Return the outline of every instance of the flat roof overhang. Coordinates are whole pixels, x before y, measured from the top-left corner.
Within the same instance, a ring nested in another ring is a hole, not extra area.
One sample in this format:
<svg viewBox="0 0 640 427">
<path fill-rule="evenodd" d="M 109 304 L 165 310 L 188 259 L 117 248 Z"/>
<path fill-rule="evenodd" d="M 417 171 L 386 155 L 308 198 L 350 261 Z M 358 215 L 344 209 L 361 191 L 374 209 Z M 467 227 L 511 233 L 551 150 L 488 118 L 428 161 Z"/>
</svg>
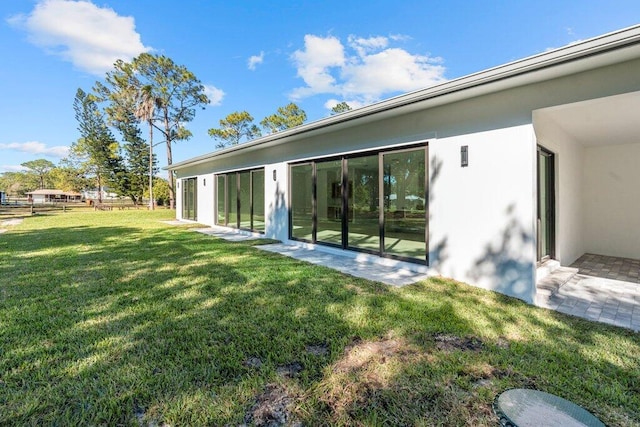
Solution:
<svg viewBox="0 0 640 427">
<path fill-rule="evenodd" d="M 549 80 L 635 59 L 640 58 L 640 25 L 631 27 L 580 42 L 446 82 L 442 84 L 405 94 L 361 108 L 265 136 L 252 141 L 179 162 L 163 168 L 165 170 L 177 170 L 235 155 L 239 152 L 247 152 L 292 142 L 308 137 L 358 126 L 374 121 L 385 119 L 460 101 L 508 89 Z"/>
</svg>

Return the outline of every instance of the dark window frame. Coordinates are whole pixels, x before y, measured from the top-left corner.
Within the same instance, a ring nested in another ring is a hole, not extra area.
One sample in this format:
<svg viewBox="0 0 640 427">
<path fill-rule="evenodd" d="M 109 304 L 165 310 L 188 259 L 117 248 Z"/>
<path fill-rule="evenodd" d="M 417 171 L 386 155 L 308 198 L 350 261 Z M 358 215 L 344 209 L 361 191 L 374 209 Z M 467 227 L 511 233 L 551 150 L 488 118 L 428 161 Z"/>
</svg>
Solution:
<svg viewBox="0 0 640 427">
<path fill-rule="evenodd" d="M 219 211 L 219 178 L 224 176 L 225 194 L 225 222 L 224 226 L 242 230 L 264 234 L 266 230 L 259 230 L 254 227 L 254 218 L 253 193 L 254 179 L 253 181 L 254 172 L 259 171 L 265 172 L 265 168 L 262 167 L 215 174 L 216 186 L 216 192 L 215 196 L 216 204 L 216 210 L 215 215 L 216 225 L 224 225 L 218 223 Z M 244 173 L 248 173 L 249 181 L 249 204 L 250 224 L 249 228 L 241 227 L 241 181 L 240 176 Z M 235 176 L 236 191 L 235 192 L 236 197 L 235 204 L 236 205 L 234 222 L 232 222 L 230 216 L 229 204 L 234 202 L 230 200 L 230 195 L 229 186 L 231 181 L 228 177 L 232 175 Z M 266 179 L 263 179 L 263 184 L 262 191 L 264 195 Z"/>
<path fill-rule="evenodd" d="M 346 250 L 373 254 L 381 257 L 429 265 L 429 259 L 429 145 L 427 141 L 398 147 L 392 147 L 381 149 L 319 158 L 289 163 L 289 178 L 288 190 L 289 196 L 289 231 L 288 236 L 290 240 L 306 242 L 325 246 L 336 247 Z M 418 150 L 424 150 L 424 188 L 425 254 L 424 258 L 418 258 L 402 256 L 386 252 L 384 236 L 385 221 L 384 212 L 384 180 L 383 159 L 385 154 L 399 153 Z M 359 247 L 349 246 L 349 194 L 352 190 L 349 185 L 348 166 L 348 160 L 362 157 L 378 155 L 378 187 L 379 195 L 378 199 L 379 220 L 379 250 L 372 250 Z M 339 245 L 333 243 L 318 241 L 317 236 L 317 225 L 318 221 L 317 208 L 317 163 L 341 160 L 342 173 L 341 188 L 342 197 L 341 228 L 342 239 Z M 292 168 L 301 165 L 310 164 L 312 168 L 312 240 L 293 236 L 292 193 L 293 189 Z"/>
</svg>

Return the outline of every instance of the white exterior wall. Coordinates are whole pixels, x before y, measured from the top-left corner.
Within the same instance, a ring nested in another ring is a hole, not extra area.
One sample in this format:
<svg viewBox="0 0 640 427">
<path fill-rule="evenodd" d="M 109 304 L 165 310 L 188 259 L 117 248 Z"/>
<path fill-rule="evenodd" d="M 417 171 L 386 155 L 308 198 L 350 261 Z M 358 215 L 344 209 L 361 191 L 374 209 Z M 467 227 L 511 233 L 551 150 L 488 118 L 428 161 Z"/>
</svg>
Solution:
<svg viewBox="0 0 640 427">
<path fill-rule="evenodd" d="M 585 185 L 585 201 L 584 199 L 586 248 L 585 252 L 640 259 L 640 143 L 620 145 L 606 145 L 586 148 L 585 153 L 584 181 Z"/>
<path fill-rule="evenodd" d="M 536 251 L 536 146 L 538 142 L 556 154 L 556 253 L 563 265 L 569 264 L 583 253 L 586 247 L 584 212 L 587 208 L 584 186 L 585 148 L 566 135 L 546 117 L 536 121 L 536 110 L 637 90 L 637 72 L 640 68 L 640 59 L 566 76 L 483 93 L 467 97 L 450 96 L 451 100 L 440 103 L 446 96 L 427 101 L 428 106 L 413 104 L 394 113 L 393 109 L 350 121 L 340 122 L 276 139 L 259 141 L 244 148 L 197 159 L 180 167 L 176 171 L 179 177 L 210 176 L 213 184 L 212 174 L 265 167 L 265 194 L 266 236 L 287 242 L 288 236 L 288 162 L 413 143 L 429 140 L 430 178 L 429 224 L 429 257 L 431 270 L 448 277 L 517 297 L 530 302 L 534 300 Z M 207 184 L 212 203 L 204 203 L 199 192 L 199 218 L 214 218 L 214 189 Z M 460 145 L 469 146 L 469 168 L 460 168 Z M 613 169 L 603 169 L 599 173 L 609 177 Z M 181 199 L 179 191 L 177 217 L 181 216 Z M 600 155 L 594 151 L 591 157 L 595 162 Z M 624 178 L 638 183 L 637 176 Z M 630 192 L 633 188 L 627 187 L 619 191 Z"/>
<path fill-rule="evenodd" d="M 176 212 L 176 218 L 177 220 L 181 220 L 183 219 L 182 214 L 182 178 L 177 178 L 176 181 L 175 202 Z"/>
<path fill-rule="evenodd" d="M 429 223 L 430 237 L 429 252 L 430 266 L 441 275 L 520 298 L 529 302 L 533 301 L 535 289 L 535 229 L 534 225 L 535 199 L 534 187 L 535 167 L 535 143 L 531 125 L 520 126 L 436 140 L 429 145 L 430 171 L 429 205 L 430 217 Z M 461 167 L 460 149 L 464 145 L 468 146 L 469 167 Z"/>
<path fill-rule="evenodd" d="M 215 183 L 213 174 L 204 174 L 197 177 L 197 222 L 211 226 L 214 226 L 214 195 Z"/>
<path fill-rule="evenodd" d="M 585 253 L 584 220 L 585 205 L 584 200 L 585 148 L 565 132 L 550 119 L 543 116 L 539 117 L 534 111 L 534 126 L 538 144 L 554 153 L 555 167 L 556 240 L 556 259 L 563 265 L 568 266 Z"/>
<path fill-rule="evenodd" d="M 288 241 L 289 220 L 288 211 L 289 171 L 287 162 L 265 165 L 265 237 L 284 241 Z M 276 180 L 273 179 L 275 172 Z"/>
</svg>

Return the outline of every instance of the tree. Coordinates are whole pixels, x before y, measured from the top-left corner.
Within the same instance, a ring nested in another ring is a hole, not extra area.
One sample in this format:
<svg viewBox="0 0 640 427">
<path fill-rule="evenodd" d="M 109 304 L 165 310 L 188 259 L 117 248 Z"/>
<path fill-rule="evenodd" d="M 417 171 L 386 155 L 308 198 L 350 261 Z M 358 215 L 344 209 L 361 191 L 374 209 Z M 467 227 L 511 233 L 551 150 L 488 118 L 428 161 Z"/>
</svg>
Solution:
<svg viewBox="0 0 640 427">
<path fill-rule="evenodd" d="M 159 206 L 160 205 L 165 206 L 169 200 L 169 192 L 168 183 L 165 179 L 158 177 L 154 177 L 153 190 L 154 198 L 151 200 L 155 200 Z M 149 197 L 150 200 L 148 190 L 145 190 L 145 197 Z"/>
<path fill-rule="evenodd" d="M 259 123 L 263 128 L 271 133 L 281 131 L 301 125 L 306 121 L 307 117 L 305 112 L 294 103 L 291 103 L 283 107 L 279 107 L 275 114 L 266 117 Z"/>
<path fill-rule="evenodd" d="M 343 101 L 334 106 L 331 110 L 331 115 L 335 115 L 350 111 L 353 109 L 345 102 Z"/>
<path fill-rule="evenodd" d="M 261 136 L 260 130 L 253 122 L 254 118 L 246 111 L 237 111 L 228 115 L 223 119 L 219 120 L 220 128 L 212 128 L 208 130 L 209 135 L 219 141 L 215 148 L 223 148 L 239 144 L 243 138 L 250 140 L 255 138 Z"/>
<path fill-rule="evenodd" d="M 145 87 L 150 87 L 149 91 L 155 102 L 155 109 L 151 123 L 162 135 L 166 144 L 167 156 L 167 164 L 172 165 L 172 142 L 180 140 L 188 140 L 192 133 L 185 128 L 183 124 L 190 122 L 195 116 L 196 107 L 203 107 L 210 102 L 204 92 L 205 88 L 192 72 L 184 66 L 175 64 L 170 58 L 160 55 L 142 53 L 129 64 L 119 59 L 114 65 L 114 70 L 106 74 L 105 85 L 99 85 L 98 92 L 107 100 L 111 102 L 113 108 L 107 110 L 108 114 L 121 114 L 123 110 L 136 111 L 134 100 L 139 97 Z M 170 195 L 170 208 L 174 207 L 175 196 L 174 181 L 172 172 L 168 171 Z"/>
<path fill-rule="evenodd" d="M 73 164 L 69 158 L 61 160 L 58 166 L 51 170 L 49 174 L 53 187 L 65 191 L 70 191 L 79 192 L 91 186 L 91 182 L 85 175 L 82 169 Z"/>
<path fill-rule="evenodd" d="M 6 195 L 22 196 L 27 192 L 34 190 L 38 188 L 38 180 L 34 173 L 27 173 L 23 171 L 19 171 L 17 172 L 5 172 L 0 175 L 0 188 L 8 194 Z"/>
<path fill-rule="evenodd" d="M 78 130 L 81 136 L 71 147 L 71 156 L 78 160 L 84 170 L 95 177 L 98 190 L 98 199 L 101 203 L 101 191 L 105 182 L 116 183 L 122 176 L 122 159 L 119 154 L 119 146 L 113 135 L 106 124 L 104 116 L 98 108 L 95 96 L 85 93 L 82 89 L 78 89 L 74 101 L 75 117 L 78 123 Z"/>
<path fill-rule="evenodd" d="M 21 164 L 21 166 L 27 168 L 33 173 L 37 175 L 39 183 L 39 188 L 44 190 L 45 186 L 45 181 L 50 171 L 56 166 L 51 161 L 44 159 L 35 159 L 37 160 L 28 161 Z"/>
<path fill-rule="evenodd" d="M 155 109 L 158 104 L 159 107 L 161 100 L 153 96 L 153 89 L 150 85 L 146 85 L 138 92 L 137 103 L 134 115 L 137 119 L 144 121 L 147 123 L 149 130 L 149 146 L 148 169 L 149 173 L 148 180 L 149 204 L 149 209 L 153 211 L 155 207 L 153 193 L 154 160 L 153 149 L 153 122 Z"/>
<path fill-rule="evenodd" d="M 123 138 L 123 152 L 125 159 L 125 170 L 126 180 L 121 183 L 121 190 L 122 194 L 128 196 L 136 204 L 142 203 L 143 194 L 147 185 L 153 185 L 149 181 L 149 177 L 153 177 L 156 172 L 156 161 L 153 151 L 153 141 L 152 136 L 148 144 L 141 136 L 141 131 L 136 124 L 135 118 L 130 118 L 132 119 L 119 122 L 117 127 Z"/>
</svg>

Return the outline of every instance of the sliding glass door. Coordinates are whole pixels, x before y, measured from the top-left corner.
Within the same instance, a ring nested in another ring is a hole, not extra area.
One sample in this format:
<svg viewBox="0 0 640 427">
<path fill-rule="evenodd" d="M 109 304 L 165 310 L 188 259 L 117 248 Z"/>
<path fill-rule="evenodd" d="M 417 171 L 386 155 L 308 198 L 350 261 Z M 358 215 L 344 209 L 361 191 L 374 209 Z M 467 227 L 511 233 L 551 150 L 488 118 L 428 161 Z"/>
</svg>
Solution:
<svg viewBox="0 0 640 427">
<path fill-rule="evenodd" d="M 216 200 L 217 204 L 217 209 L 216 224 L 227 226 L 227 196 L 226 175 L 218 175 L 216 178 L 216 192 L 217 196 Z"/>
<path fill-rule="evenodd" d="M 220 174 L 216 176 L 216 210 L 216 224 L 226 226 L 260 232 L 264 232 L 265 228 L 264 189 L 264 169 Z"/>
<path fill-rule="evenodd" d="M 292 165 L 290 169 L 291 238 L 377 254 L 395 258 L 426 262 L 427 252 L 427 212 L 426 208 L 427 170 L 427 148 L 423 146 L 411 149 L 356 155 Z"/>
<path fill-rule="evenodd" d="M 341 245 L 342 241 L 342 166 L 341 160 L 330 160 L 332 161 L 316 162 L 316 186 L 317 214 L 316 241 L 336 245 Z"/>
<path fill-rule="evenodd" d="M 197 221 L 197 178 L 182 179 L 182 219 Z"/>
<path fill-rule="evenodd" d="M 290 207 L 290 234 L 292 238 L 307 241 L 312 241 L 315 239 L 314 226 L 315 221 L 314 218 L 313 208 L 315 197 L 313 193 L 314 188 L 313 183 L 313 166 L 310 162 L 304 164 L 292 165 L 290 171 L 291 188 Z"/>
<path fill-rule="evenodd" d="M 265 229 L 265 203 L 264 194 L 265 182 L 265 173 L 263 169 L 251 171 L 251 201 L 252 211 L 251 215 L 252 221 L 251 229 L 260 232 L 264 233 Z"/>
<path fill-rule="evenodd" d="M 379 175 L 379 154 L 347 159 L 349 184 L 348 205 L 349 218 L 347 247 L 375 252 L 381 251 L 380 238 Z"/>
<path fill-rule="evenodd" d="M 382 154 L 383 184 L 383 199 L 384 225 L 383 236 L 385 253 L 408 258 L 421 258 L 425 256 L 426 228 L 426 211 L 425 172 L 426 158 L 424 150 L 412 150 L 400 152 Z"/>
</svg>

